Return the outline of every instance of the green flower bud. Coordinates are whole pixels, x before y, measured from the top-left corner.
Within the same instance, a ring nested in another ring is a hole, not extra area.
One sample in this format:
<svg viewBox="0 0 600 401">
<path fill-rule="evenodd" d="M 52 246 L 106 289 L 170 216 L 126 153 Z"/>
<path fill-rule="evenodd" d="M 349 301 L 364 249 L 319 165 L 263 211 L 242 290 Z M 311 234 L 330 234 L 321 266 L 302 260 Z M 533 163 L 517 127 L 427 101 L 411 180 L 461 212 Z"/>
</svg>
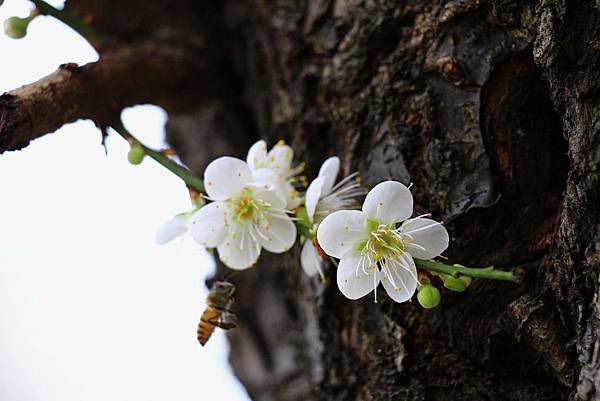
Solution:
<svg viewBox="0 0 600 401">
<path fill-rule="evenodd" d="M 460 278 L 456 278 L 450 275 L 445 274 L 441 274 L 439 275 L 443 282 L 444 287 L 453 291 L 457 292 L 461 292 L 465 291 L 467 287 L 467 283 Z"/>
<path fill-rule="evenodd" d="M 429 309 L 438 306 L 441 300 L 441 296 L 440 292 L 437 288 L 430 284 L 423 284 L 419 290 L 417 296 L 418 301 L 423 308 Z"/>
<path fill-rule="evenodd" d="M 19 39 L 25 37 L 27 33 L 27 28 L 33 17 L 22 18 L 14 16 L 15 17 L 8 18 L 4 23 L 4 31 L 6 35 L 14 39 Z"/>
<path fill-rule="evenodd" d="M 135 144 L 132 144 L 127 157 L 129 162 L 134 165 L 139 165 L 142 161 L 145 156 L 145 152 L 141 145 L 137 143 L 133 143 Z"/>
</svg>

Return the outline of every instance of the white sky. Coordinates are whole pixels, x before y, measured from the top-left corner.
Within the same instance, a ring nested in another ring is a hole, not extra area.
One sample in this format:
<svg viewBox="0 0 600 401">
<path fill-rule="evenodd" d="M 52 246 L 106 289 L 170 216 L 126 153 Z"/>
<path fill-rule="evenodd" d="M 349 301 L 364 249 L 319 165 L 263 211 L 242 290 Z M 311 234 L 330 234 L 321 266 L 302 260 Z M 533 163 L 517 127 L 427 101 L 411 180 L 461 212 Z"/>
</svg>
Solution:
<svg viewBox="0 0 600 401">
<path fill-rule="evenodd" d="M 0 154 L 0 401 L 158 401 L 212 399 L 231 401 L 248 400 L 245 391 L 234 378 L 226 361 L 228 351 L 224 335 L 219 331 L 203 349 L 196 341 L 196 328 L 206 295 L 203 280 L 213 267 L 203 251 L 189 238 L 160 247 L 154 244 L 155 229 L 164 221 L 190 207 L 185 187 L 177 178 L 151 160 L 145 160 L 141 166 L 131 166 L 126 161 L 127 144 L 117 136 L 108 139 L 108 157 L 100 145 L 100 135 L 90 121 L 69 125 L 36 141 L 23 151 Z M 67 27 L 50 18 L 41 17 L 32 22 L 26 39 L 12 40 L 0 33 L 0 93 L 34 81 L 54 71 L 61 63 L 72 62 L 84 63 L 96 60 L 97 56 L 91 47 Z M 157 147 L 162 144 L 165 113 L 157 107 L 143 106 L 126 111 L 124 118 L 128 128 L 147 144 Z M 31 3 L 24 0 L 8 0 L 0 8 L 0 22 L 13 15 L 26 16 Z"/>
</svg>

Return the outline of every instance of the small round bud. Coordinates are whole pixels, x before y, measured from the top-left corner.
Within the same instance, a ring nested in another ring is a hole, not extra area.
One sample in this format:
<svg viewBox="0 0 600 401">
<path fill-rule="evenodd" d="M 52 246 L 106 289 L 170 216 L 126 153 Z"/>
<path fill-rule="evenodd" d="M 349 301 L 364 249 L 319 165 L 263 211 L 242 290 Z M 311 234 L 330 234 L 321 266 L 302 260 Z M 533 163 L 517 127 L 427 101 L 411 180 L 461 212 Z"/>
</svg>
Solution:
<svg viewBox="0 0 600 401">
<path fill-rule="evenodd" d="M 441 294 L 437 288 L 430 284 L 423 284 L 419 290 L 417 296 L 418 301 L 423 308 L 429 309 L 438 306 L 441 300 Z"/>
<path fill-rule="evenodd" d="M 139 165 L 142 161 L 145 156 L 145 152 L 144 150 L 140 144 L 133 144 L 130 149 L 127 156 L 129 162 L 134 165 Z"/>
<path fill-rule="evenodd" d="M 466 290 L 467 286 L 466 282 L 462 280 L 460 279 L 462 278 L 456 278 L 449 275 L 444 274 L 440 276 L 443 282 L 444 287 L 453 291 L 458 292 L 462 292 Z"/>
<path fill-rule="evenodd" d="M 25 37 L 27 33 L 28 26 L 32 19 L 32 17 L 22 18 L 14 16 L 5 20 L 4 25 L 4 31 L 6 35 L 14 39 L 19 39 Z"/>
</svg>

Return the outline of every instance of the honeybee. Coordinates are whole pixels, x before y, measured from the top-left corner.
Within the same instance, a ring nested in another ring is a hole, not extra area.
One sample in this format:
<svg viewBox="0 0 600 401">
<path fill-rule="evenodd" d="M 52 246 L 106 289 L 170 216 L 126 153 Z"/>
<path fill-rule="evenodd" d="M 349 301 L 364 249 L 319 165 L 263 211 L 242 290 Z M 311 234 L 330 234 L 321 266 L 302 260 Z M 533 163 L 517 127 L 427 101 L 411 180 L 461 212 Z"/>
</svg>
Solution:
<svg viewBox="0 0 600 401">
<path fill-rule="evenodd" d="M 235 291 L 235 286 L 231 283 L 218 281 L 213 284 L 206 301 L 206 308 L 203 312 L 198 326 L 197 335 L 198 340 L 203 347 L 206 344 L 214 331 L 215 327 L 218 327 L 227 330 L 237 327 L 231 322 L 225 322 L 224 319 L 228 314 L 232 315 L 230 308 L 234 301 L 233 294 Z"/>
</svg>

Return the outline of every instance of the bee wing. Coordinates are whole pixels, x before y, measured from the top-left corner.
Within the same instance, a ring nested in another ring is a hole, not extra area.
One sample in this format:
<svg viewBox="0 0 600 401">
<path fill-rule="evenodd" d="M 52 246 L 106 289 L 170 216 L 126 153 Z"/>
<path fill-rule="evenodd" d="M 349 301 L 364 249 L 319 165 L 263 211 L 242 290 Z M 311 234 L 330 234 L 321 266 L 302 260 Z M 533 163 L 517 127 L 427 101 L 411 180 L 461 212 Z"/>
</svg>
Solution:
<svg viewBox="0 0 600 401">
<path fill-rule="evenodd" d="M 227 330 L 232 329 L 237 327 L 236 321 L 236 317 L 234 313 L 230 311 L 229 311 L 225 313 L 224 313 L 222 317 L 221 322 L 223 325 L 228 327 Z"/>
</svg>

